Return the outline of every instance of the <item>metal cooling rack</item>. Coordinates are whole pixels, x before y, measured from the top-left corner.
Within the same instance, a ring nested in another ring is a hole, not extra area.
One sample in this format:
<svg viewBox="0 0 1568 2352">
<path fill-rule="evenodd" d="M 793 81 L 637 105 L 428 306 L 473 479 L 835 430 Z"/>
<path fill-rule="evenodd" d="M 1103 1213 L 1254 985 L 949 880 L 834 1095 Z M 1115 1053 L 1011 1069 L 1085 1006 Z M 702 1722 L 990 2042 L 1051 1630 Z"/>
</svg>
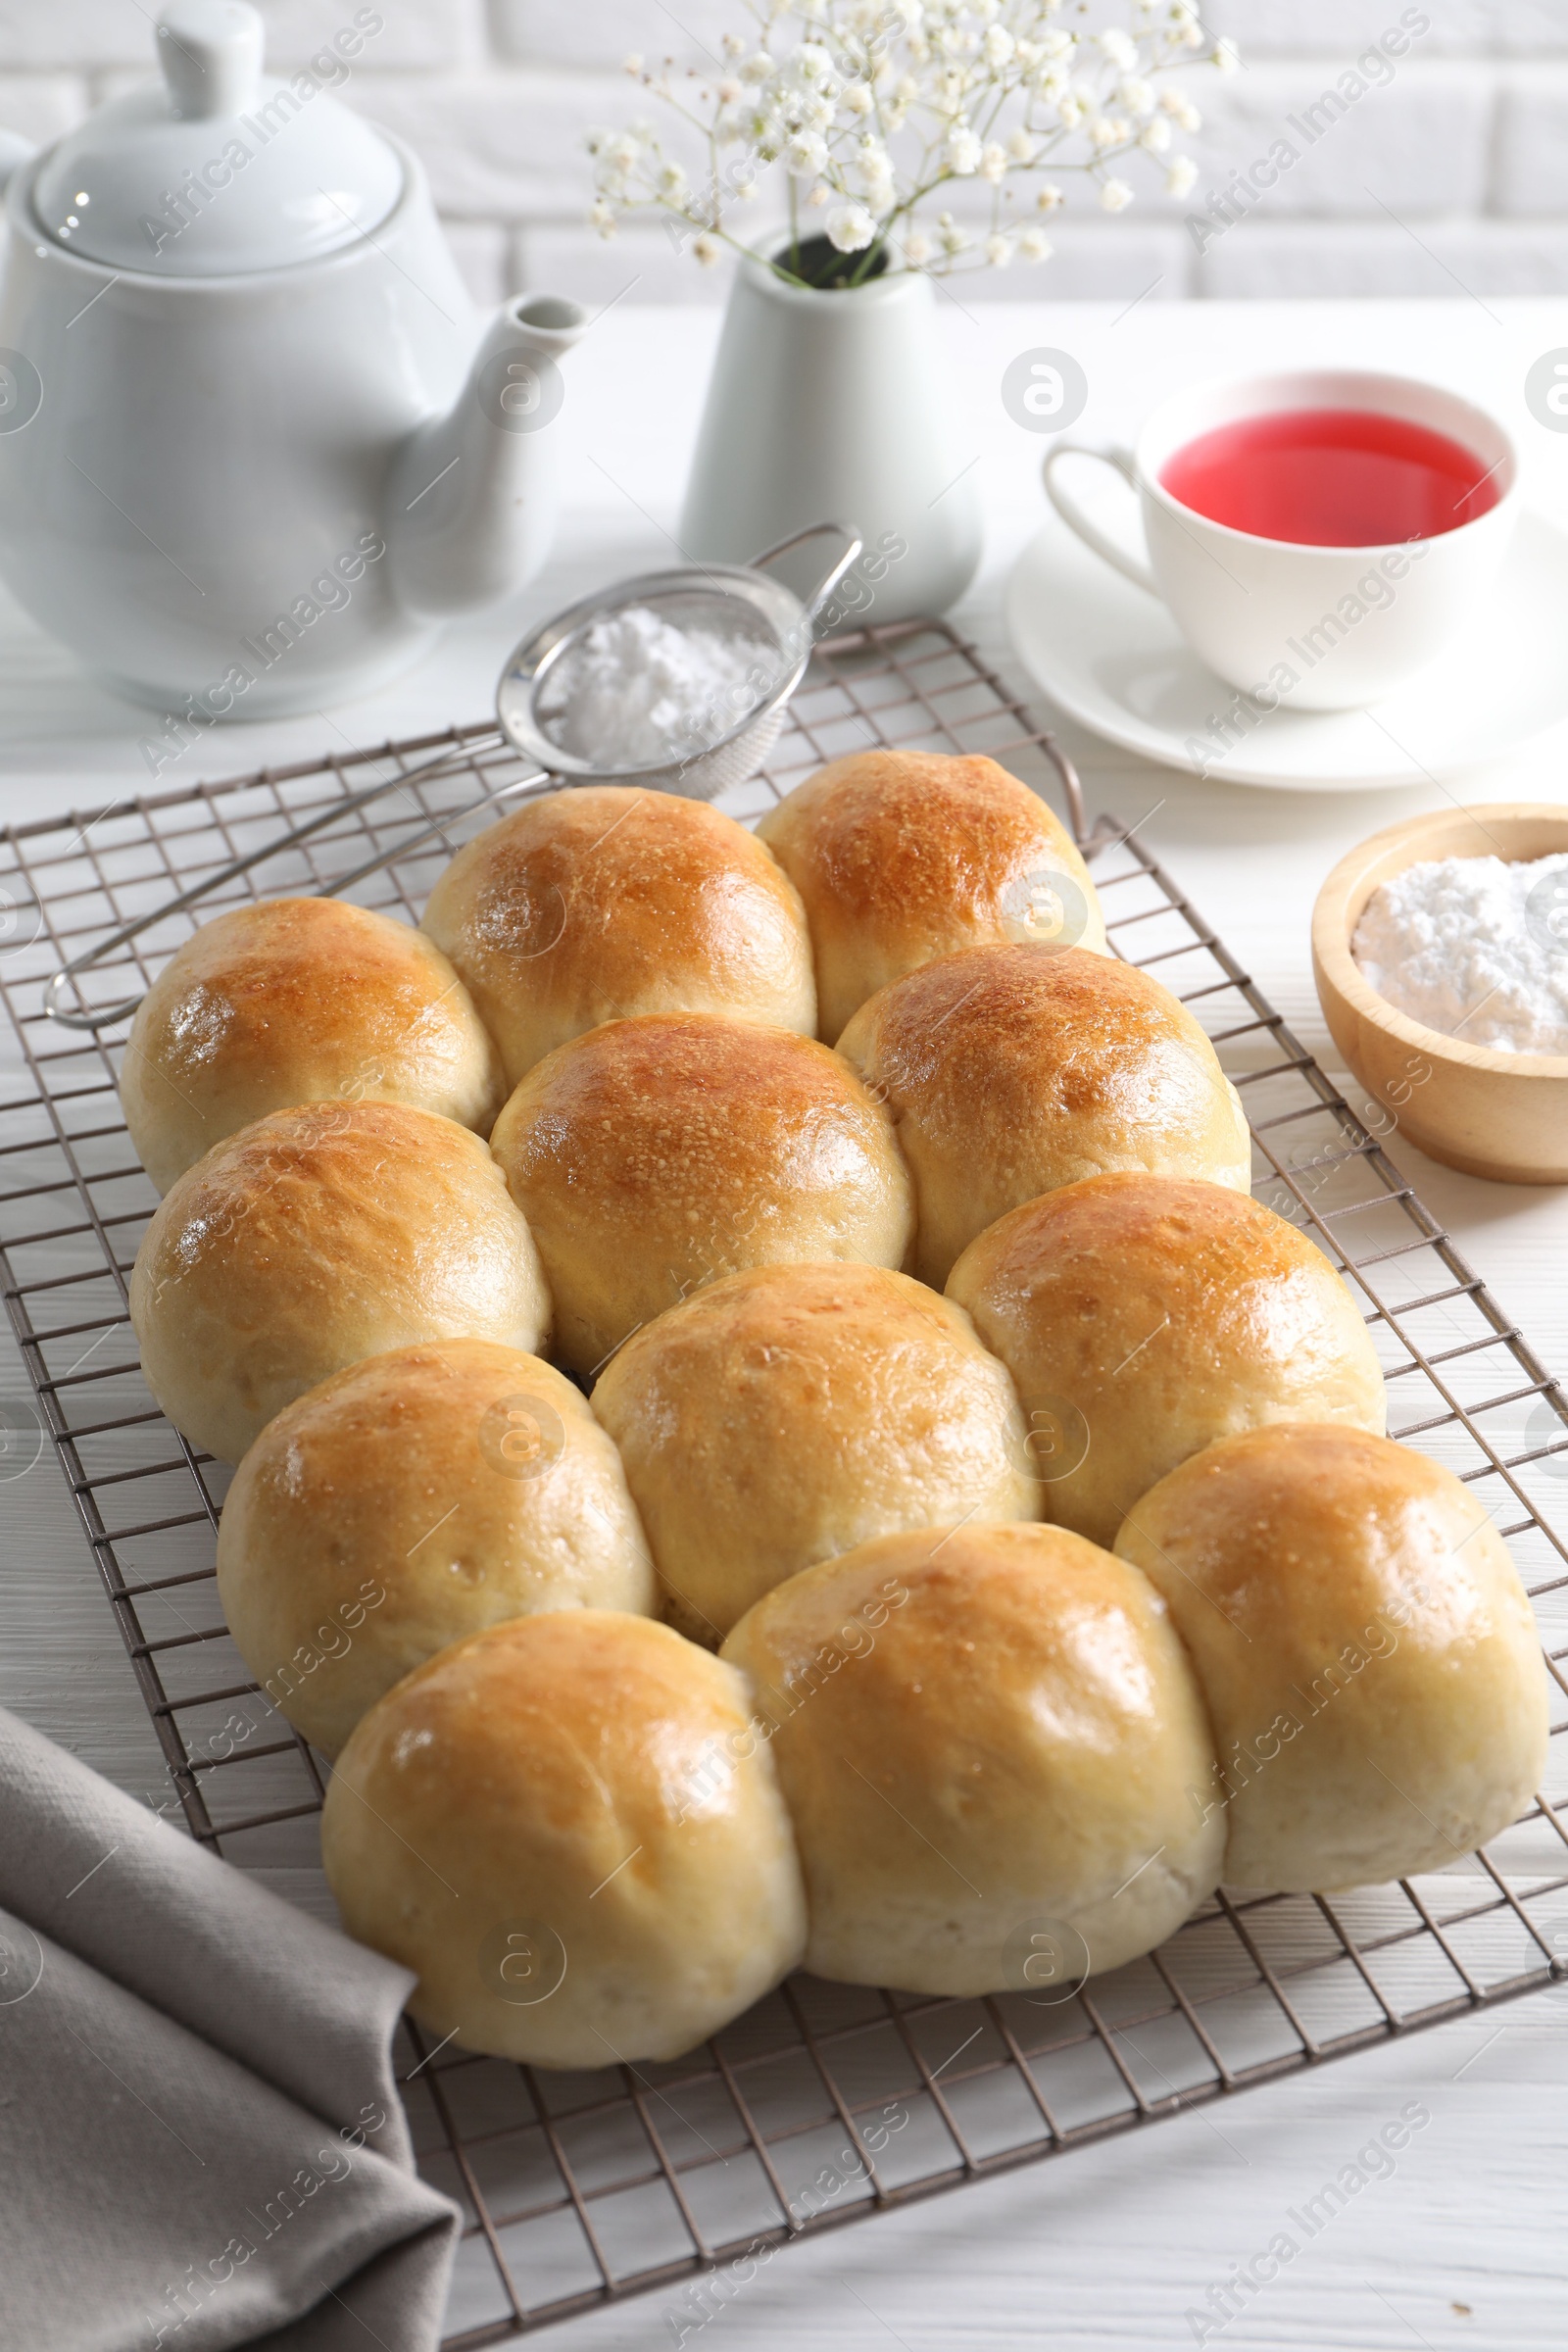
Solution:
<svg viewBox="0 0 1568 2352">
<path fill-rule="evenodd" d="M 1328 1898 L 1219 1895 L 1160 1950 L 1062 2001 L 920 1999 L 796 1979 L 685 2061 L 568 2077 L 429 2048 L 410 2026 L 406 2093 L 423 2169 L 466 2215 L 448 2322 L 448 2352 L 465 2352 L 638 2290 L 662 2290 L 674 2332 L 713 2315 L 775 2246 L 1539 1988 L 1568 1970 L 1567 1742 L 1553 1741 L 1553 1777 L 1535 1811 L 1485 1853 L 1421 1882 Z M 370 781 L 451 748 L 448 773 L 390 795 L 235 883 L 200 908 L 315 886 L 499 787 L 520 764 L 474 728 L 24 826 L 0 837 L 0 983 L 25 1064 L 25 1090 L 0 1106 L 0 1275 L 14 1327 L 192 1835 L 254 1868 L 314 1866 L 323 1769 L 252 1683 L 220 1619 L 213 1543 L 227 1471 L 188 1447 L 152 1405 L 129 1341 L 125 1280 L 154 1199 L 118 1112 L 116 1044 L 62 1032 L 41 1017 L 40 983 L 62 962 L 187 884 Z M 1381 1149 L 1398 1106 L 1346 1102 L 1141 843 L 1105 817 L 1086 843 L 1118 953 L 1168 983 L 1203 1023 L 1250 1108 L 1261 1197 L 1304 1227 L 1346 1274 L 1381 1349 L 1396 1435 L 1446 1461 L 1486 1499 L 1533 1592 L 1558 1711 L 1568 1645 L 1568 1553 L 1541 1505 L 1568 1493 L 1568 1408 L 1533 1352 Z M 840 639 L 818 655 L 765 774 L 721 805 L 751 818 L 821 762 L 871 743 L 994 754 L 1032 784 L 1054 782 L 1046 736 L 995 672 L 942 625 L 915 624 Z M 413 918 L 449 853 L 485 819 L 481 810 L 357 888 L 360 901 Z M 148 980 L 198 916 L 153 929 L 83 981 L 103 1002 Z M 20 1452 L 41 1439 L 23 1409 L 0 1436 Z"/>
</svg>

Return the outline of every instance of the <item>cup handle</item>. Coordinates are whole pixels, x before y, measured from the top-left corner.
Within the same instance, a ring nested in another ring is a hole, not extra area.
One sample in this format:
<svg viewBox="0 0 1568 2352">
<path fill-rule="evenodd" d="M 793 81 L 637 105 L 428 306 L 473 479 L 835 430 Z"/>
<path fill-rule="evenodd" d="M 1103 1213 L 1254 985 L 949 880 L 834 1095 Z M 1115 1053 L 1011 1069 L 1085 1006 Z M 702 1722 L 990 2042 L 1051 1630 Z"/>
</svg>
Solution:
<svg viewBox="0 0 1568 2352">
<path fill-rule="evenodd" d="M 1093 458 L 1115 468 L 1135 491 L 1137 487 L 1136 462 L 1131 451 L 1116 445 L 1057 441 L 1044 457 L 1043 479 L 1050 500 L 1062 519 L 1091 550 L 1139 587 L 1157 597 L 1161 594 L 1151 567 L 1113 541 L 1082 511 L 1054 476 L 1058 462 L 1068 457 Z"/>
</svg>

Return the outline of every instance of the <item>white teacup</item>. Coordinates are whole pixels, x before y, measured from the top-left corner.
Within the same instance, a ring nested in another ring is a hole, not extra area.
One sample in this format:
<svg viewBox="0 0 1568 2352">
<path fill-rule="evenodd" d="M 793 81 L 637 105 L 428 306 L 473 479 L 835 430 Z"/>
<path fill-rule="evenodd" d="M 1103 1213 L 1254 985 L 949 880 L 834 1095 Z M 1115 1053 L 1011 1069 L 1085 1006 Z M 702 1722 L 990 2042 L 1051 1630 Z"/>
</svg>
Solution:
<svg viewBox="0 0 1568 2352">
<path fill-rule="evenodd" d="M 1482 604 L 1503 561 L 1518 510 L 1517 454 L 1503 426 L 1471 403 L 1439 387 L 1393 375 L 1346 370 L 1307 370 L 1206 381 L 1173 395 L 1148 418 L 1135 449 L 1058 441 L 1044 459 L 1045 486 L 1058 514 L 1091 549 L 1136 584 L 1164 600 L 1187 642 L 1208 666 L 1264 708 L 1328 710 L 1357 708 L 1382 697 L 1432 662 Z M 1209 519 L 1174 498 L 1159 475 L 1174 454 L 1204 433 L 1245 418 L 1286 410 L 1361 410 L 1392 416 L 1446 434 L 1473 454 L 1500 492 L 1494 508 L 1448 531 L 1380 546 L 1323 546 L 1267 539 Z M 1094 457 L 1114 466 L 1138 493 L 1150 561 L 1145 564 L 1100 527 L 1057 477 L 1068 457 Z"/>
</svg>

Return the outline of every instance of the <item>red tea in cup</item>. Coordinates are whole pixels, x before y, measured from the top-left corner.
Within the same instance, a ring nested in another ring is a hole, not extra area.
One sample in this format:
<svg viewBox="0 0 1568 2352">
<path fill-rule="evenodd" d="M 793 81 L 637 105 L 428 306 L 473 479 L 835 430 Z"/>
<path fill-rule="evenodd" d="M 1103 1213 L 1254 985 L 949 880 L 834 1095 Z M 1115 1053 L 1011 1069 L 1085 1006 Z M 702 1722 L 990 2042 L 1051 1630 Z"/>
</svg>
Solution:
<svg viewBox="0 0 1568 2352">
<path fill-rule="evenodd" d="M 1347 547 L 1377 546 L 1442 535 L 1487 513 L 1498 503 L 1497 475 L 1457 439 L 1397 416 L 1353 409 L 1313 408 L 1260 413 L 1211 429 L 1185 444 L 1162 466 L 1158 480 L 1171 497 L 1210 521 L 1258 537 L 1296 545 Z"/>
</svg>

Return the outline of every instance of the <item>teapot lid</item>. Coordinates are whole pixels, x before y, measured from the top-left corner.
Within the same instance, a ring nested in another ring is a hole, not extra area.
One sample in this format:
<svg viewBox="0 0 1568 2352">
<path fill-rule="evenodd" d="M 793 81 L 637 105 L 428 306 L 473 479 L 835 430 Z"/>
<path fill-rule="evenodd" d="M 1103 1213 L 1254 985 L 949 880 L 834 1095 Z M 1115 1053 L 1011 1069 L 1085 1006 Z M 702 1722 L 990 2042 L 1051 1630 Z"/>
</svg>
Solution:
<svg viewBox="0 0 1568 2352">
<path fill-rule="evenodd" d="M 50 150 L 37 173 L 31 201 L 38 227 L 66 249 L 115 268 L 180 278 L 270 270 L 327 255 L 354 244 L 387 218 L 403 192 L 404 172 L 398 154 L 378 130 L 328 95 L 382 20 L 366 7 L 290 81 L 263 77 L 263 19 L 245 0 L 175 0 L 158 23 L 158 48 L 164 77 L 103 107 Z"/>
</svg>

